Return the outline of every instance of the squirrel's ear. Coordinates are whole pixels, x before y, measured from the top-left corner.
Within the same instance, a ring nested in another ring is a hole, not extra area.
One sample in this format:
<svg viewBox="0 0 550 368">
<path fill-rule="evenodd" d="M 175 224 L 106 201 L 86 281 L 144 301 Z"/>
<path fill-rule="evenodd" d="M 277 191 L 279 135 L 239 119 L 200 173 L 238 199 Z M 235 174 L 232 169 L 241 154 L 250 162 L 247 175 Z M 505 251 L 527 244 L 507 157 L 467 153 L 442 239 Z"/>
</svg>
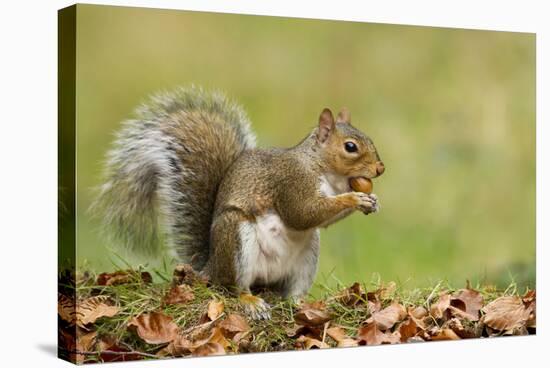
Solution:
<svg viewBox="0 0 550 368">
<path fill-rule="evenodd" d="M 334 129 L 335 124 L 333 115 L 330 109 L 324 108 L 319 118 L 319 125 L 317 135 L 318 140 L 322 143 L 326 141 Z"/>
<path fill-rule="evenodd" d="M 339 113 L 336 120 L 337 123 L 345 123 L 350 124 L 351 122 L 351 115 L 349 110 L 345 107 L 343 107 Z"/>
</svg>

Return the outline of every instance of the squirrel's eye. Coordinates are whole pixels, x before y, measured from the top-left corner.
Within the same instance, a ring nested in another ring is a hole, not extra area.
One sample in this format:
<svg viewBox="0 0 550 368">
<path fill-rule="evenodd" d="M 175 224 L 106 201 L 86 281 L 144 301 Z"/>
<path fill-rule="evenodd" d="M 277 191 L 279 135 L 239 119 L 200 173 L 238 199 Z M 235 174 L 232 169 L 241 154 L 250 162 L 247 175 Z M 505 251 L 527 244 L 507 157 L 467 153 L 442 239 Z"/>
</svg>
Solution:
<svg viewBox="0 0 550 368">
<path fill-rule="evenodd" d="M 345 143 L 345 149 L 346 151 L 351 153 L 353 152 L 357 152 L 358 149 L 356 144 L 348 141 L 348 142 Z"/>
</svg>

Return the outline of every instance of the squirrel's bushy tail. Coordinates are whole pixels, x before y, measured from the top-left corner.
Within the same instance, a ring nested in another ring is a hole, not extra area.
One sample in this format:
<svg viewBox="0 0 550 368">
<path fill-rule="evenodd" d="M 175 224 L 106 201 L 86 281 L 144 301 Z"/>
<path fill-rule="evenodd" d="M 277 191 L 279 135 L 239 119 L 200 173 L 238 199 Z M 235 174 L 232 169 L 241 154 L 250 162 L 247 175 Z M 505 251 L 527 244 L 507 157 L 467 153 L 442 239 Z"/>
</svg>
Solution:
<svg viewBox="0 0 550 368">
<path fill-rule="evenodd" d="M 125 122 L 107 156 L 105 181 L 93 206 L 93 211 L 101 217 L 107 231 L 116 241 L 134 252 L 149 255 L 159 254 L 161 249 L 166 246 L 175 250 L 181 259 L 192 263 L 195 268 L 202 268 L 208 257 L 209 235 L 218 187 L 228 168 L 243 151 L 254 147 L 255 139 L 250 130 L 248 118 L 239 106 L 231 102 L 221 93 L 209 93 L 196 87 L 178 89 L 174 92 L 157 95 L 137 110 L 137 118 Z"/>
</svg>

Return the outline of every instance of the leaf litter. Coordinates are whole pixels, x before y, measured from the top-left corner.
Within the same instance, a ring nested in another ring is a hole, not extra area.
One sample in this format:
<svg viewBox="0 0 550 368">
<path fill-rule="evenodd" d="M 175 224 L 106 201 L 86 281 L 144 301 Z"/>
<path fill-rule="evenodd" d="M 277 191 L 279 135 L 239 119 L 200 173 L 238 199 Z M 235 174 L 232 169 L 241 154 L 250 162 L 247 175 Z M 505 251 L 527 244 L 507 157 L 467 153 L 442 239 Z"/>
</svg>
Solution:
<svg viewBox="0 0 550 368">
<path fill-rule="evenodd" d="M 194 272 L 189 265 L 177 265 L 170 283 L 153 283 L 149 272 L 126 270 L 100 274 L 97 278 L 91 277 L 76 278 L 76 290 L 60 292 L 58 296 L 58 312 L 60 324 L 60 351 L 69 359 L 78 363 L 106 362 L 193 356 L 203 356 L 268 351 L 317 349 L 446 340 L 453 340 L 536 333 L 536 291 L 528 290 L 522 295 L 474 289 L 468 286 L 458 290 L 436 288 L 431 293 L 409 298 L 392 282 L 381 284 L 368 291 L 360 282 L 331 292 L 322 300 L 293 301 L 281 299 L 267 292 L 261 295 L 272 305 L 272 321 L 257 321 L 249 319 L 233 294 L 227 290 L 208 283 L 207 279 Z"/>
</svg>

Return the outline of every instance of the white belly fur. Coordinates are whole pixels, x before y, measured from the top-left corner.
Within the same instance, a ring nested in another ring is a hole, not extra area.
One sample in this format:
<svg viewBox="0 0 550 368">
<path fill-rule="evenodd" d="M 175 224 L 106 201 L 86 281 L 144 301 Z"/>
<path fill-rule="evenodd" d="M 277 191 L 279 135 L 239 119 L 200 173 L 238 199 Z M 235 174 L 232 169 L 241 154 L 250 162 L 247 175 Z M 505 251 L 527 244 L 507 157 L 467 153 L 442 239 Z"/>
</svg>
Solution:
<svg viewBox="0 0 550 368">
<path fill-rule="evenodd" d="M 282 280 L 293 273 L 299 267 L 303 267 L 302 255 L 311 244 L 313 235 L 315 230 L 297 231 L 286 227 L 278 214 L 273 211 L 270 211 L 264 215 L 256 217 L 256 222 L 244 222 L 240 224 L 240 233 L 242 252 L 240 261 L 242 274 L 238 276 L 238 281 L 241 286 L 257 284 L 270 284 Z"/>
</svg>

